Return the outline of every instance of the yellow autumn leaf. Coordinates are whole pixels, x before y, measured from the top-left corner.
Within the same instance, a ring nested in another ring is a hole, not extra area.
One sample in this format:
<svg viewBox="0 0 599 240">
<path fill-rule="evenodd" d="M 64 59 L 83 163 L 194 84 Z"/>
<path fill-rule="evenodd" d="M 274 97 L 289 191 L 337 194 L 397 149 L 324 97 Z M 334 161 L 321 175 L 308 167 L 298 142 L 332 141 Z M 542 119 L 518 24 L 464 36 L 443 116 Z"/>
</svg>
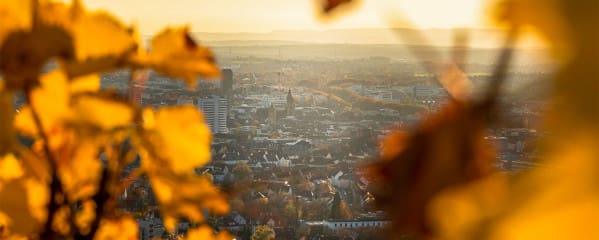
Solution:
<svg viewBox="0 0 599 240">
<path fill-rule="evenodd" d="M 45 64 L 51 59 L 55 57 L 67 59 L 71 58 L 74 54 L 72 39 L 70 35 L 69 29 L 65 27 L 69 24 L 68 19 L 63 21 L 64 15 L 68 12 L 64 4 L 45 1 L 36 1 L 37 5 L 36 12 L 35 22 L 32 22 L 31 31 L 15 31 L 10 33 L 5 37 L 0 50 L 0 56 L 3 60 L 0 66 L 6 80 L 8 89 L 23 89 L 33 86 L 37 84 L 38 76 Z M 27 56 L 25 62 L 21 56 Z M 33 7 L 28 10 L 31 11 Z"/>
<path fill-rule="evenodd" d="M 44 130 L 45 132 L 57 127 L 65 118 L 68 114 L 69 110 L 68 104 L 70 95 L 67 77 L 62 71 L 56 70 L 43 75 L 40 79 L 40 85 L 41 86 L 31 91 L 31 102 L 30 104 L 33 110 L 37 112 Z M 22 122 L 34 122 L 33 120 L 29 121 L 22 120 Z M 22 117 L 31 117 L 26 114 Z"/>
<path fill-rule="evenodd" d="M 142 161 L 142 167 L 145 169 L 160 207 L 160 211 L 168 231 L 173 231 L 178 219 L 182 217 L 195 222 L 201 222 L 204 220 L 203 211 L 207 210 L 216 213 L 221 214 L 225 213 L 229 210 L 226 200 L 221 194 L 219 190 L 214 186 L 204 177 L 196 175 L 183 174 L 179 175 L 173 172 L 172 169 L 164 167 L 156 161 L 155 162 L 147 151 L 141 151 Z M 179 189 L 185 189 L 185 191 L 179 191 Z"/>
<path fill-rule="evenodd" d="M 30 176 L 41 183 L 46 183 L 50 182 L 50 178 L 49 163 L 42 158 L 36 154 L 30 149 L 20 147 L 16 149 L 19 156 L 19 160 L 21 161 L 24 171 Z"/>
<path fill-rule="evenodd" d="M 167 107 L 159 109 L 155 114 L 154 119 L 155 125 L 155 129 L 148 129 L 148 137 L 153 148 L 157 153 L 158 161 L 163 161 L 175 174 L 193 174 L 194 169 L 201 166 L 210 160 L 210 145 L 211 137 L 209 128 L 204 122 L 202 113 L 196 108 L 192 106 L 179 106 L 177 107 Z M 151 119 L 150 115 L 147 111 L 143 114 L 145 119 Z M 144 124 L 150 127 L 151 124 Z"/>
<path fill-rule="evenodd" d="M 134 53 L 137 49 L 137 44 L 131 32 L 121 23 L 115 18 L 104 12 L 98 12 L 94 13 L 83 14 L 75 18 L 73 25 L 73 35 L 77 60 L 84 60 L 88 58 L 95 58 L 109 56 L 120 57 L 128 53 Z"/>
<path fill-rule="evenodd" d="M 201 226 L 201 227 L 194 229 L 192 229 L 188 231 L 186 239 L 189 240 L 207 240 L 214 239 L 213 229 L 209 227 L 205 226 Z"/>
<path fill-rule="evenodd" d="M 71 209 L 68 207 L 64 206 L 60 208 L 54 213 L 54 217 L 52 225 L 52 229 L 62 235 L 67 235 L 71 230 L 70 222 L 69 219 L 71 215 Z"/>
<path fill-rule="evenodd" d="M 498 221 L 493 231 L 490 239 L 528 239 L 532 238 L 551 239 L 599 239 L 599 233 L 597 227 L 599 212 L 599 161 L 599 152 L 598 135 L 583 133 L 569 139 L 551 151 L 546 162 L 550 167 L 546 169 L 535 169 L 527 173 L 516 181 L 513 196 L 512 203 L 507 206 L 511 211 Z"/>
<path fill-rule="evenodd" d="M 73 14 L 72 10 L 70 6 L 63 2 L 48 0 L 39 0 L 37 3 L 36 14 L 36 18 L 37 22 L 33 23 L 37 26 L 41 25 L 46 26 L 51 26 L 60 28 L 70 33 L 71 28 L 73 23 Z"/>
<path fill-rule="evenodd" d="M 0 156 L 0 189 L 2 186 L 2 182 L 6 181 L 10 181 L 19 178 L 24 174 L 22 166 L 13 154 L 6 154 L 8 155 Z"/>
<path fill-rule="evenodd" d="M 172 232 L 174 228 L 177 219 L 183 217 L 195 222 L 200 222 L 204 221 L 203 211 L 206 210 L 220 214 L 226 213 L 229 209 L 225 199 L 220 193 L 217 188 L 212 185 L 204 178 L 198 176 L 192 177 L 180 177 L 166 176 L 158 172 L 149 174 L 151 183 L 155 192 L 158 201 L 160 205 L 161 214 L 165 220 L 165 227 Z M 179 189 L 187 189 L 184 191 L 177 191 Z M 175 190 L 177 194 L 172 194 Z M 166 224 L 168 222 L 171 224 Z"/>
<path fill-rule="evenodd" d="M 46 183 L 40 181 L 33 178 L 28 178 L 24 180 L 24 185 L 26 189 L 27 193 L 27 203 L 29 207 L 29 211 L 32 217 L 36 219 L 39 222 L 44 222 L 47 216 L 47 204 L 50 199 L 50 192 L 48 188 Z"/>
<path fill-rule="evenodd" d="M 88 234 L 90 230 L 90 226 L 91 222 L 95 219 L 96 215 L 95 214 L 96 205 L 94 201 L 89 200 L 84 202 L 83 202 L 81 210 L 77 213 L 76 214 L 75 218 L 75 222 L 77 226 L 84 235 Z"/>
<path fill-rule="evenodd" d="M 101 174 L 102 164 L 98 158 L 99 152 L 98 144 L 88 139 L 70 139 L 65 143 L 71 146 L 71 154 L 64 156 L 64 159 L 58 159 L 58 172 L 62 182 L 66 195 L 72 200 L 78 200 L 88 198 L 97 192 L 97 190 Z M 85 172 L 81 170 L 85 168 Z"/>
<path fill-rule="evenodd" d="M 225 230 L 221 230 L 216 237 L 217 240 L 231 240 L 235 238 L 231 235 Z"/>
<path fill-rule="evenodd" d="M 14 127 L 18 132 L 27 136 L 35 136 L 38 134 L 38 130 L 34 120 L 32 110 L 30 106 L 26 105 L 20 108 L 18 113 L 16 115 L 14 121 Z"/>
<path fill-rule="evenodd" d="M 561 0 L 502 0 L 496 9 L 496 19 L 501 23 L 506 22 L 510 25 L 517 26 L 532 26 L 540 35 L 544 39 L 551 43 L 553 51 L 559 60 L 567 60 L 572 50 L 573 46 L 568 43 L 571 41 L 572 33 L 565 23 L 565 16 L 563 12 L 564 5 Z"/>
<path fill-rule="evenodd" d="M 154 129 L 156 126 L 155 119 L 155 115 L 153 109 L 149 108 L 144 108 L 142 111 L 142 127 L 145 129 Z"/>
<path fill-rule="evenodd" d="M 478 181 L 446 189 L 437 195 L 431 202 L 428 207 L 428 211 L 429 219 L 434 232 L 438 234 L 437 238 L 450 240 L 454 239 L 458 240 L 463 239 L 482 239 L 481 232 L 482 228 L 479 224 L 482 222 L 486 222 L 504 212 L 507 201 L 510 196 L 508 176 L 504 174 L 497 173 Z"/>
<path fill-rule="evenodd" d="M 167 232 L 173 232 L 176 228 L 177 223 L 177 219 L 174 216 L 168 215 L 162 217 L 163 219 L 164 226 Z"/>
<path fill-rule="evenodd" d="M 39 217 L 44 214 L 44 210 L 40 209 L 37 200 L 32 198 L 39 197 L 39 202 L 46 200 L 47 202 L 47 198 L 44 193 L 48 193 L 42 189 L 40 193 L 32 193 L 29 188 L 31 186 L 37 187 L 36 182 L 28 180 L 24 178 L 20 178 L 2 182 L 0 189 L 0 218 L 7 218 L 0 221 L 0 222 L 4 222 L 5 226 L 0 226 L 0 228 L 6 228 L 10 232 L 15 234 L 28 235 L 35 233 L 40 229 L 42 223 Z M 41 217 L 45 220 L 45 215 Z M 30 206 L 31 201 L 34 205 Z"/>
<path fill-rule="evenodd" d="M 101 89 L 100 88 L 100 79 L 99 75 L 95 74 L 92 74 L 88 75 L 82 76 L 72 79 L 70 84 L 69 89 L 71 93 L 92 92 L 96 92 Z"/>
<path fill-rule="evenodd" d="M 37 127 L 34 120 L 32 112 L 32 106 L 40 118 L 41 123 L 45 132 L 56 131 L 65 123 L 63 122 L 67 120 L 73 123 L 86 124 L 92 125 L 104 130 L 108 130 L 118 127 L 127 126 L 132 121 L 133 115 L 133 109 L 123 102 L 118 101 L 111 98 L 98 95 L 89 94 L 99 90 L 100 81 L 98 75 L 88 75 L 75 78 L 69 81 L 65 73 L 60 69 L 49 72 L 40 78 L 40 87 L 34 89 L 31 93 L 31 106 L 25 106 L 21 108 L 15 118 L 14 126 L 20 132 L 27 135 L 33 136 L 37 135 Z M 73 98 L 71 94 L 83 93 Z"/>
<path fill-rule="evenodd" d="M 80 61 L 90 58 L 108 57 L 120 57 L 124 54 L 129 53 L 136 49 L 137 44 L 130 31 L 114 17 L 108 13 L 100 11 L 94 12 L 86 12 L 81 2 L 76 0 L 71 6 L 61 2 L 41 1 L 38 8 L 38 18 L 41 25 L 58 27 L 69 33 L 72 40 L 72 47 L 75 53 L 75 58 Z"/>
<path fill-rule="evenodd" d="M 71 70 L 83 71 L 87 73 L 110 70 L 123 65 L 126 55 L 134 52 L 138 49 L 138 45 L 131 31 L 109 14 L 104 12 L 86 12 L 79 1 L 75 1 L 75 4 L 69 5 L 62 2 L 41 0 L 36 2 L 35 11 L 28 1 L 11 1 L 7 4 L 0 5 L 0 17 L 7 17 L 3 21 L 8 28 L 0 30 L 0 55 L 3 60 L 0 68 L 4 73 L 10 89 L 21 89 L 36 84 L 36 76 L 49 59 L 56 57 L 60 60 L 67 60 L 68 64 L 78 66 L 69 68 Z M 89 62 L 76 62 L 90 59 L 102 59 L 99 63 Z M 28 55 L 27 61 L 18 61 L 18 56 Z M 13 31 L 26 28 L 33 31 Z M 36 12 L 36 18 L 31 17 L 31 12 Z M 24 2 L 17 5 L 13 2 Z M 23 10 L 15 11 L 15 7 Z M 25 22 L 18 20 L 27 18 Z M 35 22 L 29 22 L 35 18 Z"/>
<path fill-rule="evenodd" d="M 95 240 L 137 240 L 139 236 L 138 233 L 138 228 L 137 224 L 134 219 L 129 216 L 124 216 L 117 219 L 102 219 L 97 234 L 96 232 Z"/>
<path fill-rule="evenodd" d="M 2 29 L 0 27 L 0 46 L 2 45 L 5 38 L 9 33 L 16 31 L 28 31 L 31 27 L 31 0 L 5 0 L 0 2 L 0 17 L 3 21 Z"/>
<path fill-rule="evenodd" d="M 206 47 L 195 42 L 189 34 L 187 26 L 173 29 L 168 28 L 159 33 L 152 39 L 151 46 L 151 51 L 149 55 L 151 66 L 158 72 L 171 76 L 180 78 L 186 81 L 189 86 L 194 86 L 197 77 L 216 78 L 220 76 L 220 70 L 216 64 L 214 58 L 212 51 Z"/>
<path fill-rule="evenodd" d="M 99 127 L 103 130 L 110 130 L 118 127 L 122 127 L 131 124 L 133 117 L 133 110 L 127 103 L 113 99 L 109 96 L 93 95 L 87 95 L 79 95 L 73 98 L 71 102 L 71 114 L 70 121 L 88 124 Z"/>
</svg>

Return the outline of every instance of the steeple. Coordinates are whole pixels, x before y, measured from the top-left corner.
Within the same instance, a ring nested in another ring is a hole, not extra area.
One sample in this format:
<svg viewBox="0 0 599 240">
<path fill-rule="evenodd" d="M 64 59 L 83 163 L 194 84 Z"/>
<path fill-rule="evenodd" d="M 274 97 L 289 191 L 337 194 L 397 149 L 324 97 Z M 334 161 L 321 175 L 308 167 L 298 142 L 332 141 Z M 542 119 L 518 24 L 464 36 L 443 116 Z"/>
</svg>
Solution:
<svg viewBox="0 0 599 240">
<path fill-rule="evenodd" d="M 286 107 L 287 115 L 293 115 L 293 111 L 295 110 L 295 106 L 293 97 L 291 93 L 291 92 L 290 88 L 287 95 L 287 102 Z"/>
</svg>

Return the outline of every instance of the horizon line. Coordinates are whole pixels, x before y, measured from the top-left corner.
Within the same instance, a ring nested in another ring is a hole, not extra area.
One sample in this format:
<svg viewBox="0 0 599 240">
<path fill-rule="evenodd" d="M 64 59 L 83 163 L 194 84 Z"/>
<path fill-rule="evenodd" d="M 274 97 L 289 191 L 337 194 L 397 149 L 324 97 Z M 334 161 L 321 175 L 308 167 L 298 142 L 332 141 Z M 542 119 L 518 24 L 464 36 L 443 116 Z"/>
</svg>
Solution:
<svg viewBox="0 0 599 240">
<path fill-rule="evenodd" d="M 282 32 L 319 32 L 336 31 L 359 30 L 394 30 L 398 29 L 407 30 L 418 30 L 422 31 L 439 30 L 462 30 L 464 29 L 476 31 L 483 31 L 487 30 L 496 31 L 505 31 L 505 29 L 498 27 L 458 27 L 454 28 L 434 27 L 425 27 L 421 28 L 411 27 L 363 27 L 359 28 L 341 28 L 319 29 L 275 29 L 268 31 L 189 31 L 194 34 L 200 33 L 221 34 L 264 34 Z M 153 36 L 153 34 L 144 33 L 143 36 Z"/>
</svg>

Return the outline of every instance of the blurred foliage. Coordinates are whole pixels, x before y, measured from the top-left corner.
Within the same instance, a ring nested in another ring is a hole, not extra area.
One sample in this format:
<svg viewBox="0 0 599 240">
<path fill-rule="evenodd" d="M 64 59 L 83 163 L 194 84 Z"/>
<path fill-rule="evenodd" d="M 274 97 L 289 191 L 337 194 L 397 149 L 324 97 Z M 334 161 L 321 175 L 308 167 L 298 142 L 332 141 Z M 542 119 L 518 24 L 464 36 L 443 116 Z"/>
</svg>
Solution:
<svg viewBox="0 0 599 240">
<path fill-rule="evenodd" d="M 125 180 L 147 175 L 153 188 L 166 229 L 173 232 L 179 220 L 185 219 L 201 226 L 188 232 L 188 239 L 214 239 L 213 230 L 204 224 L 206 212 L 223 214 L 229 210 L 224 197 L 208 178 L 195 173 L 195 169 L 210 161 L 210 132 L 200 111 L 192 106 L 167 107 L 156 110 L 139 106 L 109 90 L 100 89 L 100 73 L 123 68 L 131 70 L 133 76 L 137 71 L 148 68 L 186 81 L 190 87 L 195 85 L 196 77 L 217 78 L 220 72 L 209 49 L 196 43 L 189 35 L 187 27 L 167 28 L 156 35 L 151 42 L 150 51 L 144 50 L 134 27 L 127 27 L 108 13 L 87 11 L 79 1 L 68 4 L 44 0 L 12 0 L 0 2 L 0 17 L 3 22 L 0 32 L 0 69 L 4 79 L 0 83 L 0 208 L 0 238 L 69 239 L 138 239 L 137 222 L 127 213 L 117 209 L 117 201 L 130 182 L 122 180 L 123 171 L 137 156 L 141 156 L 141 165 Z M 15 112 L 13 99 L 18 93 L 26 97 L 26 104 Z M 45 65 L 53 61 L 58 66 L 46 72 Z M 32 139 L 33 144 L 26 145 L 16 137 Z M 223 232 L 218 238 L 231 238 Z"/>
<path fill-rule="evenodd" d="M 514 31 L 536 31 L 546 40 L 554 56 L 561 64 L 552 79 L 553 91 L 551 97 L 552 109 L 546 115 L 543 131 L 547 132 L 540 144 L 544 168 L 535 168 L 513 175 L 498 172 L 491 167 L 494 158 L 492 147 L 482 144 L 483 130 L 491 125 L 493 118 L 493 99 L 497 98 L 501 80 L 505 75 L 501 69 L 504 63 L 501 56 L 485 101 L 476 101 L 454 96 L 445 108 L 429 117 L 411 132 L 396 132 L 381 144 L 382 158 L 370 168 L 375 184 L 373 191 L 381 207 L 389 212 L 393 222 L 391 231 L 395 237 L 410 235 L 418 239 L 599 239 L 599 174 L 599 108 L 597 95 L 599 88 L 599 58 L 597 29 L 599 3 L 595 1 L 573 0 L 532 1 L 528 0 L 503 0 L 495 7 L 497 23 Z M 447 83 L 442 74 L 440 82 L 447 87 Z M 512 46 L 508 44 L 504 50 L 506 54 Z"/>
</svg>

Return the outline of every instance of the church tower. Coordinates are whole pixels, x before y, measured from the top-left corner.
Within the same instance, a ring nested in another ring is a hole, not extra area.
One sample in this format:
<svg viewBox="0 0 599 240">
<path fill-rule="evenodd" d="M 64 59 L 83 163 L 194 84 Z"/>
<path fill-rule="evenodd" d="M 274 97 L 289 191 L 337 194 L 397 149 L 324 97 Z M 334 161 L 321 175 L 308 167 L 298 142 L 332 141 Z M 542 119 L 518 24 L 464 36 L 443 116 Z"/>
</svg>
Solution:
<svg viewBox="0 0 599 240">
<path fill-rule="evenodd" d="M 295 105 L 293 97 L 291 93 L 291 90 L 289 89 L 287 96 L 286 112 L 288 116 L 294 115 L 293 114 L 295 109 Z"/>
</svg>

